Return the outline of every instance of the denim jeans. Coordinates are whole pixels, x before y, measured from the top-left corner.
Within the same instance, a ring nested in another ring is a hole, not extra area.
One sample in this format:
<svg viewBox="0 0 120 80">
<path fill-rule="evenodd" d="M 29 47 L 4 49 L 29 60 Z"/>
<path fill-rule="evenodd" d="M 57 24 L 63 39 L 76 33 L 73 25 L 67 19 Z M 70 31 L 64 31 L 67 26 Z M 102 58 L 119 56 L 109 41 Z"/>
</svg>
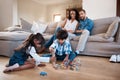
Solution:
<svg viewBox="0 0 120 80">
<path fill-rule="evenodd" d="M 62 30 L 61 26 L 60 28 L 59 26 L 55 31 L 55 32 L 51 38 L 46 42 L 44 46 L 45 48 L 49 48 L 50 46 L 54 41 L 55 39 L 56 41 L 56 35 L 58 31 Z"/>
</svg>

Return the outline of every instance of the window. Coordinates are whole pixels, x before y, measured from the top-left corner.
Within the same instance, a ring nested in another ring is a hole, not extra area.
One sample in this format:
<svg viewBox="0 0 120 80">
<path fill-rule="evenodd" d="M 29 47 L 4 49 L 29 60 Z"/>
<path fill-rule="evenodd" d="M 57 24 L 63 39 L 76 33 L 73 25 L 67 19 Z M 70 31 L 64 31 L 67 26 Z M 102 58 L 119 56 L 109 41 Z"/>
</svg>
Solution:
<svg viewBox="0 0 120 80">
<path fill-rule="evenodd" d="M 61 19 L 61 14 L 55 14 L 54 17 L 54 22 L 59 22 Z"/>
</svg>

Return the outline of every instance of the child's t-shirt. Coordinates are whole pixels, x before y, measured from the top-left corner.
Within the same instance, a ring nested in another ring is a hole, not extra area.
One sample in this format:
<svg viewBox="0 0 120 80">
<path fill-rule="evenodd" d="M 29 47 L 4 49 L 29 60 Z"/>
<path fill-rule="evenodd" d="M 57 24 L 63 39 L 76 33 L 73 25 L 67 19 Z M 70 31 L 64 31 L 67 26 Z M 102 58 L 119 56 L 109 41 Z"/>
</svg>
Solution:
<svg viewBox="0 0 120 80">
<path fill-rule="evenodd" d="M 58 42 L 57 38 L 50 47 L 54 48 L 56 50 L 56 54 L 60 56 L 62 56 L 64 54 L 70 54 L 72 51 L 71 45 L 70 45 L 69 41 L 65 40 L 63 44 L 62 45 Z"/>
</svg>

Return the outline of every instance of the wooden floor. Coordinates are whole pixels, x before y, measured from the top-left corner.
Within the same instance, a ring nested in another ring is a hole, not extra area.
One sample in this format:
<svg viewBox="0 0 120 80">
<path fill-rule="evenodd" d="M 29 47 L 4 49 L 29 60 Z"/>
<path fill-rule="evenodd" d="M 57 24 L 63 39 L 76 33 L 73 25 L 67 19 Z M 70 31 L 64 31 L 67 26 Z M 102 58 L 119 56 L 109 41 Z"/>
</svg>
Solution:
<svg viewBox="0 0 120 80">
<path fill-rule="evenodd" d="M 109 62 L 109 58 L 94 57 L 86 56 L 80 56 L 82 66 L 81 64 L 81 66 L 80 71 L 64 70 L 56 70 L 52 68 L 51 64 L 47 64 L 47 66 L 45 67 L 41 67 L 27 70 L 16 72 L 11 72 L 13 73 L 6 74 L 2 72 L 4 69 L 5 68 L 4 65 L 7 64 L 9 58 L 4 57 L 0 57 L 0 80 L 120 80 L 120 63 L 111 63 Z M 45 77 L 39 75 L 39 74 L 41 71 L 45 71 L 49 74 L 47 76 L 43 76 Z"/>
</svg>

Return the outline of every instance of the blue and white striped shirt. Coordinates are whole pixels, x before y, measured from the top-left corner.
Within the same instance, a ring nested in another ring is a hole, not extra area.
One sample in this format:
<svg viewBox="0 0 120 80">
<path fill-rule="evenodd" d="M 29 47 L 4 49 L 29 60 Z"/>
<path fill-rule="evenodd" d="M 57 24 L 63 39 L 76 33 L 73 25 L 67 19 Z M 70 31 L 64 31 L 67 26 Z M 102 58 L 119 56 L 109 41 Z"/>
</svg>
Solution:
<svg viewBox="0 0 120 80">
<path fill-rule="evenodd" d="M 70 54 L 72 51 L 71 45 L 70 45 L 69 41 L 65 40 L 63 44 L 60 44 L 57 39 L 56 39 L 50 47 L 54 48 L 56 50 L 56 54 L 60 56 L 62 56 L 64 54 Z"/>
</svg>

